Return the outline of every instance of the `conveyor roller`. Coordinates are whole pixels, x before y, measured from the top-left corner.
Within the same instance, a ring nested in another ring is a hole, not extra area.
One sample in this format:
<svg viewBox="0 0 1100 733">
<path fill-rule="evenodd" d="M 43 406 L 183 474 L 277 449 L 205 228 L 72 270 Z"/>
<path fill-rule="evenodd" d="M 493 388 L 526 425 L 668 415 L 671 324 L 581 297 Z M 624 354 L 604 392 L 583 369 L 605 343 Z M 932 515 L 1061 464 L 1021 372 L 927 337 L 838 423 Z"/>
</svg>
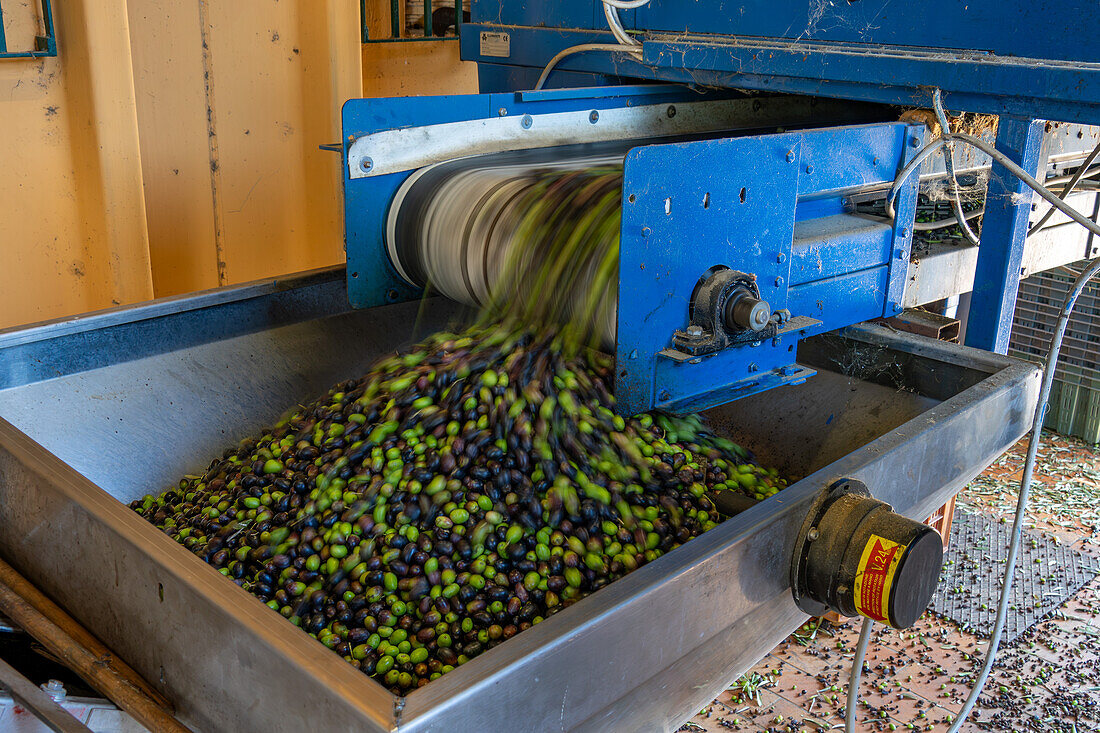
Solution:
<svg viewBox="0 0 1100 733">
<path fill-rule="evenodd" d="M 552 158 L 546 150 L 444 162 L 418 170 L 405 181 L 395 196 L 385 223 L 388 258 L 404 280 L 418 288 L 429 286 L 456 301 L 476 307 L 519 305 L 517 315 L 566 322 L 591 323 L 597 341 L 610 346 L 615 340 L 619 205 L 622 176 L 622 154 L 597 154 Z M 536 293 L 540 278 L 558 263 L 572 267 L 571 293 Z M 601 211 L 592 211 L 593 195 L 614 196 L 614 204 Z M 535 205 L 550 205 L 550 220 L 542 220 Z M 601 272 L 600 266 L 611 257 L 613 266 Z M 597 240 L 598 228 L 613 234 Z M 569 258 L 561 258 L 563 248 L 570 248 Z"/>
</svg>

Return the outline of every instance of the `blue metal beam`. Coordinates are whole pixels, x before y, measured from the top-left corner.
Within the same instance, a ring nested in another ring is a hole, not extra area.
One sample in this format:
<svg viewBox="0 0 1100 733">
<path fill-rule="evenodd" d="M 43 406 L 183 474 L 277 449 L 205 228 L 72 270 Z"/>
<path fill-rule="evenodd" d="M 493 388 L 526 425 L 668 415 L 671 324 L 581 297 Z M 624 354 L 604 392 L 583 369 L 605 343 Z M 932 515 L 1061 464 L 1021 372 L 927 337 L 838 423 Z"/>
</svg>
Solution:
<svg viewBox="0 0 1100 733">
<path fill-rule="evenodd" d="M 1007 352 L 1033 195 L 1031 189 L 995 161 L 991 169 L 982 227 L 974 287 L 967 324 L 966 344 L 1003 354 Z M 1000 120 L 995 146 L 1034 176 L 1038 171 L 1046 125 L 1043 121 L 1004 116 Z"/>
</svg>

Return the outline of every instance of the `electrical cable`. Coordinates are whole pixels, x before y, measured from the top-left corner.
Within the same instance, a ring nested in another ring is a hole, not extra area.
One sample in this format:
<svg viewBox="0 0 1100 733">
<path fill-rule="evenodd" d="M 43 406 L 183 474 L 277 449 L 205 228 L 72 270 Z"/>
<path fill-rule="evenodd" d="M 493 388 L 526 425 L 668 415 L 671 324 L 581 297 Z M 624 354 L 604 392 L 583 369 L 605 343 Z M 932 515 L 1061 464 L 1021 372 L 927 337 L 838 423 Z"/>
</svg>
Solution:
<svg viewBox="0 0 1100 733">
<path fill-rule="evenodd" d="M 605 2 L 603 5 L 604 14 L 611 32 L 621 45 L 628 47 L 634 47 L 641 46 L 639 42 L 628 34 L 623 27 L 616 7 Z"/>
<path fill-rule="evenodd" d="M 645 5 L 651 0 L 602 0 L 604 12 L 610 31 L 618 42 L 617 44 L 599 43 L 587 43 L 565 48 L 550 59 L 541 73 L 532 90 L 542 90 L 550 74 L 561 60 L 573 54 L 592 51 L 621 51 L 627 53 L 636 60 L 641 60 L 641 45 L 639 41 L 628 34 L 622 25 L 617 9 L 635 9 Z"/>
<path fill-rule="evenodd" d="M 1089 167 L 1100 153 L 1100 143 L 1093 149 L 1074 175 L 1067 183 L 1058 197 L 1064 201 L 1086 175 Z M 1052 217 L 1055 210 L 1052 206 L 1037 223 L 1028 229 L 1027 236 L 1031 236 L 1040 230 L 1045 223 Z"/>
<path fill-rule="evenodd" d="M 1041 434 L 1056 365 L 1069 319 L 1078 298 L 1087 284 L 1100 270 L 1100 258 L 1094 258 L 1077 279 L 1063 302 L 1061 314 L 1045 361 L 1043 379 L 1035 411 L 1018 499 L 994 628 L 981 670 L 958 716 L 948 733 L 957 733 L 973 709 L 992 669 L 1006 621 L 1013 577 Z M 1084 217 L 1001 152 L 978 138 L 960 133 L 949 133 L 948 137 L 963 142 L 987 153 L 1053 206 L 1093 233 L 1100 235 L 1100 225 Z M 846 732 L 854 733 L 854 710 L 857 703 L 859 678 L 867 648 L 864 637 L 870 635 L 870 621 L 865 621 L 855 653 L 847 703 Z M 948 142 L 942 138 L 927 145 L 897 176 L 887 200 L 887 211 L 893 219 L 893 200 L 900 186 L 926 158 Z"/>
<path fill-rule="evenodd" d="M 971 229 L 963 212 L 959 190 L 958 180 L 955 173 L 953 157 L 955 148 L 953 142 L 948 142 L 943 148 L 945 168 L 950 184 L 949 197 L 951 208 L 955 215 L 958 225 L 964 236 L 970 243 L 975 245 L 979 244 L 979 238 Z M 951 131 L 942 102 L 941 90 L 937 87 L 933 92 L 933 108 L 942 130 L 942 134 L 949 135 Z"/>
<path fill-rule="evenodd" d="M 854 730 L 860 678 L 862 673 L 863 662 L 869 643 L 873 621 L 865 617 L 862 624 L 860 634 L 855 651 L 855 656 L 851 669 L 847 696 L 845 718 L 845 728 L 848 733 L 852 733 Z"/>
<path fill-rule="evenodd" d="M 590 43 L 588 44 L 581 44 L 564 49 L 551 58 L 543 70 L 533 89 L 536 91 L 542 89 L 550 74 L 560 61 L 568 56 L 579 53 L 593 51 L 624 52 L 639 60 L 641 52 L 620 44 L 602 43 Z"/>
<path fill-rule="evenodd" d="M 1063 201 L 1004 154 L 985 141 L 973 136 L 961 133 L 951 133 L 946 137 L 963 142 L 984 152 L 1002 165 L 1034 191 L 1071 219 L 1100 237 L 1100 225 L 1085 216 Z M 924 161 L 946 143 L 947 139 L 942 137 L 926 145 L 903 169 L 895 179 L 886 200 L 886 214 L 892 221 L 895 217 L 895 213 L 893 203 L 901 186 Z"/>
</svg>

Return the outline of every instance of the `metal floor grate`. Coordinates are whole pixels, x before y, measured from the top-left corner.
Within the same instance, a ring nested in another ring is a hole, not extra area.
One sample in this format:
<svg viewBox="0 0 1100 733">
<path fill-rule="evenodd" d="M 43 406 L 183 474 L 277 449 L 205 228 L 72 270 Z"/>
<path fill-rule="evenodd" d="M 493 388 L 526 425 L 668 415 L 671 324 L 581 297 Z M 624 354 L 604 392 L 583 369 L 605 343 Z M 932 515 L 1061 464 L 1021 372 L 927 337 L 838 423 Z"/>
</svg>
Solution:
<svg viewBox="0 0 1100 733">
<path fill-rule="evenodd" d="M 984 515 L 956 511 L 950 543 L 946 556 L 939 586 L 929 610 L 958 624 L 964 630 L 982 637 L 989 637 L 995 622 L 1004 565 L 1007 559 L 1012 523 Z M 1025 631 L 1057 608 L 1100 572 L 1097 560 L 1059 543 L 1049 535 L 1025 530 L 1017 561 L 1010 606 L 1002 643 L 1011 644 Z"/>
</svg>

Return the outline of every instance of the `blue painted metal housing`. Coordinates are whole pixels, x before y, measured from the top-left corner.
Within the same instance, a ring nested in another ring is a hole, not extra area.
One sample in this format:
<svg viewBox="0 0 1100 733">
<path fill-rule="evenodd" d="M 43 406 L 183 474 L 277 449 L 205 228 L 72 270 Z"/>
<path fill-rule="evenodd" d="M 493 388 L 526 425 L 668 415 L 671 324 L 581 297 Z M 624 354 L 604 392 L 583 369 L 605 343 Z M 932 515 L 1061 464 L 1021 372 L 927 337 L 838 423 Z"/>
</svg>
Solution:
<svg viewBox="0 0 1100 733">
<path fill-rule="evenodd" d="M 722 0 L 653 0 L 641 9 L 621 12 L 624 27 L 638 31 L 643 42 L 641 63 L 604 52 L 581 53 L 563 60 L 560 68 L 616 76 L 827 96 L 904 105 L 928 106 L 931 88 L 942 88 L 946 106 L 955 109 L 1083 122 L 1100 122 L 1100 20 L 1094 0 L 971 0 L 965 4 L 950 0 L 897 4 L 890 0 L 829 3 L 822 0 L 777 0 L 767 3 L 733 3 Z M 534 80 L 522 67 L 541 69 L 554 54 L 567 46 L 591 42 L 614 43 L 597 1 L 548 4 L 534 0 L 472 0 L 471 21 L 462 28 L 462 58 L 512 68 L 513 89 L 528 87 Z M 481 54 L 478 34 L 504 30 L 512 36 L 509 57 Z"/>
<path fill-rule="evenodd" d="M 627 153 L 624 169 L 618 304 L 616 393 L 619 410 L 630 415 L 657 406 L 676 411 L 693 411 L 805 378 L 813 372 L 795 364 L 796 343 L 804 336 L 899 312 L 907 269 L 916 198 L 916 179 L 900 193 L 894 225 L 853 215 L 847 196 L 887 187 L 920 146 L 924 127 L 888 123 L 638 146 Z M 400 127 L 510 115 L 597 109 L 699 98 L 696 92 L 667 87 L 621 88 L 380 100 L 352 100 L 344 106 L 344 157 L 357 137 Z M 707 357 L 679 361 L 661 353 L 671 345 L 673 332 L 689 325 L 689 301 L 700 276 L 719 265 L 755 275 L 763 298 L 775 309 L 814 319 L 778 337 L 734 346 Z M 386 215 L 396 190 L 412 171 L 354 179 L 345 165 L 344 180 L 349 295 L 353 305 L 363 308 L 422 296 L 401 279 L 389 261 L 383 240 Z"/>
<path fill-rule="evenodd" d="M 795 362 L 797 341 L 806 336 L 899 312 L 907 271 L 916 198 L 915 181 L 900 195 L 895 225 L 864 219 L 846 212 L 845 196 L 889 184 L 921 143 L 922 127 L 893 123 L 647 146 L 634 149 L 626 157 L 620 259 L 616 394 L 625 414 L 655 406 L 687 413 L 807 377 Z M 699 277 L 715 265 L 755 274 L 762 296 L 776 310 L 814 319 L 814 324 L 777 337 L 736 345 L 697 360 L 675 360 L 663 354 L 676 330 L 688 325 L 689 302 Z"/>
<path fill-rule="evenodd" d="M 642 43 L 640 60 L 621 52 L 587 52 L 565 57 L 550 77 L 550 85 L 612 84 L 616 78 L 649 79 L 731 88 L 816 95 L 912 107 L 930 107 L 932 89 L 940 89 L 947 108 L 1000 115 L 1002 122 L 997 144 L 1033 175 L 1039 164 L 1037 132 L 1020 133 L 1034 127 L 1036 119 L 1100 124 L 1100 17 L 1095 0 L 936 0 L 899 4 L 889 0 L 830 2 L 823 0 L 776 0 L 766 3 L 730 3 L 725 0 L 652 0 L 641 8 L 619 13 L 624 26 Z M 462 28 L 462 58 L 478 62 L 482 90 L 519 89 L 533 85 L 541 69 L 561 49 L 583 43 L 614 43 L 598 0 L 550 5 L 534 0 L 473 0 L 471 22 Z M 1007 342 L 1030 202 L 1020 186 L 999 167 L 995 168 L 972 301 L 968 344 L 1003 352 Z M 480 53 L 480 32 L 508 31 L 512 42 L 508 57 Z"/>
</svg>

